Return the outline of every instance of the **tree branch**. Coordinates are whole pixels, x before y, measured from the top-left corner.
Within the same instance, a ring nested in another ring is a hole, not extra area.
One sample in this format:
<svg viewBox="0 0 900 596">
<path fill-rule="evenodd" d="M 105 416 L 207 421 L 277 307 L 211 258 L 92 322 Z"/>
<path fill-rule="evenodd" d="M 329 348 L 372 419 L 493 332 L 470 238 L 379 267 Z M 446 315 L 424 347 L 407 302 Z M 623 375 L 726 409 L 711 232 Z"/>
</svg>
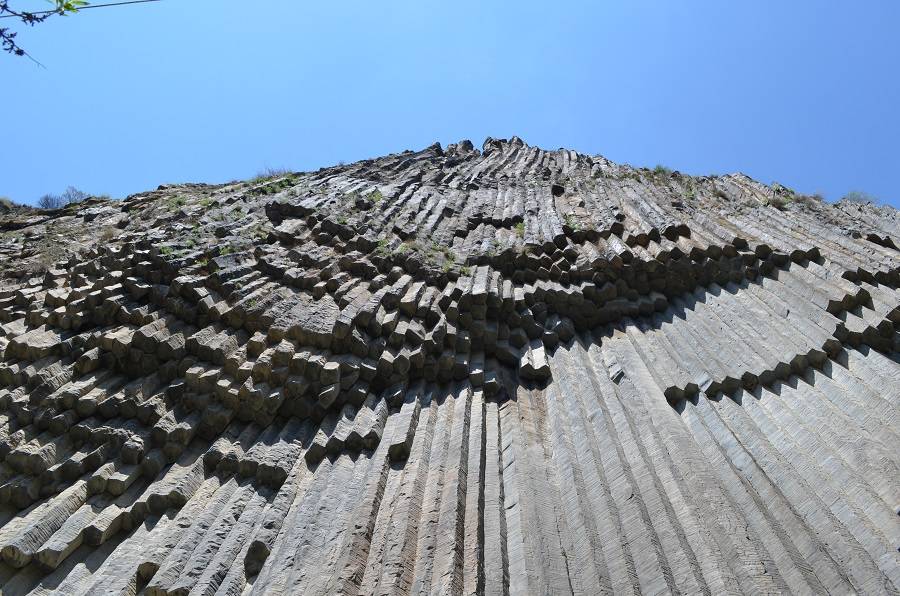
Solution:
<svg viewBox="0 0 900 596">
<path fill-rule="evenodd" d="M 68 13 L 77 11 L 78 7 L 87 3 L 59 0 L 53 0 L 56 8 L 50 11 L 42 11 L 38 13 L 25 11 L 18 11 L 10 8 L 8 0 L 0 0 L 0 16 L 17 18 L 24 24 L 30 26 L 40 23 L 54 15 L 64 15 Z M 15 42 L 17 32 L 13 32 L 8 28 L 0 28 L 0 45 L 3 51 L 18 56 L 26 56 L 38 65 L 43 66 Z"/>
</svg>

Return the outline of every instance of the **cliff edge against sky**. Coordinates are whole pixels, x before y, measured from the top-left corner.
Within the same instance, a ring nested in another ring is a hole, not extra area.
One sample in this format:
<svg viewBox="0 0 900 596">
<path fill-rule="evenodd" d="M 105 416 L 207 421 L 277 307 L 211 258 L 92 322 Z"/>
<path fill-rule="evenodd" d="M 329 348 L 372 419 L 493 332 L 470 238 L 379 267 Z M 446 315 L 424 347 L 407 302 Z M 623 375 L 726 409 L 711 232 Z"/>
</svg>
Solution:
<svg viewBox="0 0 900 596">
<path fill-rule="evenodd" d="M 119 201 L 90 200 L 55 211 L 14 211 L 0 215 L 0 581 L 3 594 L 304 594 L 897 593 L 900 588 L 900 290 L 900 219 L 896 210 L 846 202 L 832 205 L 736 174 L 706 178 L 635 168 L 565 150 L 547 151 L 513 140 L 488 139 L 480 151 L 467 141 L 320 170 L 217 185 L 169 185 Z"/>
</svg>

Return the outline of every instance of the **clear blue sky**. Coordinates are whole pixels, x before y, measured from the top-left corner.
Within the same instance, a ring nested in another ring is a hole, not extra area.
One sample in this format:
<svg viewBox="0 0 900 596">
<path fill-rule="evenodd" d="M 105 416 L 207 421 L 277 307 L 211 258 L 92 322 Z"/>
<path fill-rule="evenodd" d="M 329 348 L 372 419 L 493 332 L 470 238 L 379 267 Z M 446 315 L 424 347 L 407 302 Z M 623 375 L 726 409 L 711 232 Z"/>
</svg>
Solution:
<svg viewBox="0 0 900 596">
<path fill-rule="evenodd" d="M 485 137 L 518 137 L 545 148 L 566 147 L 636 165 L 662 164 L 692 174 L 744 172 L 766 183 L 777 181 L 805 193 L 819 192 L 832 201 L 851 190 L 865 191 L 900 207 L 900 2 L 816 0 L 515 2 L 394 0 L 345 2 L 165 0 L 153 4 L 89 10 L 21 32 L 20 41 L 46 68 L 6 55 L 0 56 L 3 126 L 0 147 L 0 193 L 26 203 L 71 184 L 89 192 L 123 196 L 167 182 L 218 182 L 251 176 L 266 166 L 303 170 L 468 138 L 479 146 Z M 18 6 L 44 7 L 38 0 L 18 0 Z"/>
</svg>

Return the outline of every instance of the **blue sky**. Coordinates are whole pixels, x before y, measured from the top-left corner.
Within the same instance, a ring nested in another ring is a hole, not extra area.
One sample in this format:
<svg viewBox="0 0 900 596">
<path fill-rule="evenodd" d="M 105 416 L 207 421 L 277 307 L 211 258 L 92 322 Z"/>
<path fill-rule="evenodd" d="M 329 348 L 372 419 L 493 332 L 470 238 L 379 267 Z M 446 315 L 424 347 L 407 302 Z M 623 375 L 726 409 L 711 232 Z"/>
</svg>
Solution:
<svg viewBox="0 0 900 596">
<path fill-rule="evenodd" d="M 122 196 L 168 182 L 216 182 L 250 177 L 266 166 L 303 170 L 468 138 L 480 146 L 484 138 L 517 136 L 544 148 L 566 147 L 636 165 L 662 164 L 694 175 L 742 171 L 766 183 L 777 181 L 804 193 L 819 192 L 832 201 L 851 190 L 864 191 L 900 207 L 900 34 L 900 2 L 816 0 L 559 2 L 424 1 L 345 2 L 165 0 L 145 5 L 90 10 L 22 31 L 18 40 L 47 68 L 5 54 L 0 56 L 3 126 L 0 147 L 0 194 L 26 203 L 71 184 L 92 193 Z M 41 8 L 43 1 L 18 0 L 18 6 Z"/>
</svg>

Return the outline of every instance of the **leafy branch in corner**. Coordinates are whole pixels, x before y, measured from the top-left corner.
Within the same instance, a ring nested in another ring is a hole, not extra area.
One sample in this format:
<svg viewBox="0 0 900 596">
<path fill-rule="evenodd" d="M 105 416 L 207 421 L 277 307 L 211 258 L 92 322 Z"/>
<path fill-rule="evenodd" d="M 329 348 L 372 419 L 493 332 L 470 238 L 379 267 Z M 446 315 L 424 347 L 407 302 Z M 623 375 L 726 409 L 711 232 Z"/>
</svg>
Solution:
<svg viewBox="0 0 900 596">
<path fill-rule="evenodd" d="M 42 22 L 55 15 L 65 15 L 78 12 L 78 9 L 87 6 L 88 2 L 84 0 L 49 0 L 55 7 L 51 10 L 34 12 L 17 10 L 9 6 L 9 0 L 0 0 L 0 18 L 16 18 L 29 27 Z M 6 27 L 0 27 L 0 42 L 4 51 L 17 56 L 27 56 L 34 60 L 16 41 L 17 33 Z"/>
</svg>

